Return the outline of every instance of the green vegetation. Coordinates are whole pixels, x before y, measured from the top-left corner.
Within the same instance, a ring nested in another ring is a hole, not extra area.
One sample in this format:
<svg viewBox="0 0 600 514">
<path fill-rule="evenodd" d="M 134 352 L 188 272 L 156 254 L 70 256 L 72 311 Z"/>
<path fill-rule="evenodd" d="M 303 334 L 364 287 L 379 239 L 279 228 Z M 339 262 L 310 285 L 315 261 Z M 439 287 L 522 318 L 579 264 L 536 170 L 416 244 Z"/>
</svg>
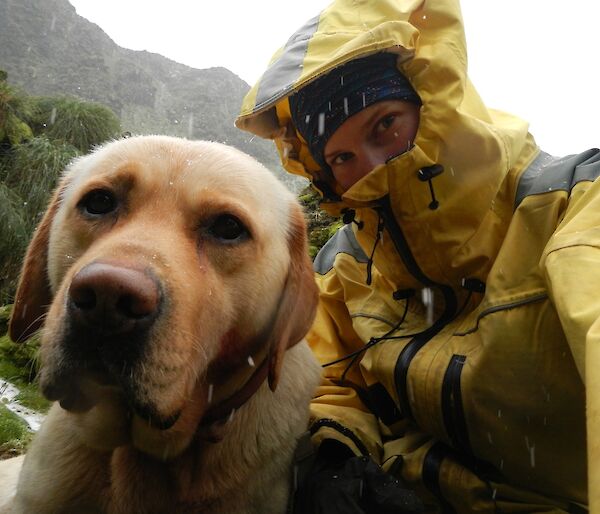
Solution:
<svg viewBox="0 0 600 514">
<path fill-rule="evenodd" d="M 6 73 L 0 70 L 0 141 L 7 140 L 11 145 L 15 145 L 33 136 L 32 131 L 28 124 L 28 120 L 30 120 L 34 111 L 33 103 L 31 99 L 20 94 L 16 88 L 10 86 L 6 81 Z"/>
<path fill-rule="evenodd" d="M 31 440 L 33 435 L 29 430 L 27 424 L 2 404 L 0 404 L 0 459 L 6 458 L 17 455 L 24 452 Z"/>
<path fill-rule="evenodd" d="M 120 136 L 120 123 L 115 114 L 105 106 L 72 98 L 30 97 L 7 83 L 7 73 L 0 70 L 0 217 L 3 221 L 0 225 L 0 377 L 15 385 L 20 392 L 16 399 L 22 406 L 41 412 L 47 411 L 50 403 L 40 395 L 36 382 L 39 342 L 35 337 L 23 343 L 15 344 L 6 335 L 11 302 L 15 292 L 19 272 L 27 245 L 61 173 L 71 160 L 110 139 Z M 0 404 L 0 458 L 24 451 L 31 438 L 27 425 L 16 415 Z"/>
<path fill-rule="evenodd" d="M 74 98 L 62 97 L 64 98 L 42 97 L 36 101 L 36 115 L 33 121 L 33 126 L 36 133 L 42 134 L 50 140 L 67 143 L 83 153 L 89 152 L 93 147 L 119 135 L 121 130 L 119 120 L 109 108 L 97 103 L 87 102 Z"/>
<path fill-rule="evenodd" d="M 44 210 L 51 192 L 54 188 L 61 173 L 72 159 L 91 150 L 95 146 L 120 135 L 120 121 L 109 108 L 99 104 L 66 97 L 32 97 L 7 84 L 6 73 L 0 70 L 0 217 L 3 221 L 0 225 L 0 305 L 9 303 L 14 293 L 23 255 L 30 237 Z"/>
<path fill-rule="evenodd" d="M 320 197 L 316 191 L 309 187 L 301 192 L 299 198 L 305 209 L 305 215 L 307 223 L 309 243 L 309 253 L 313 259 L 321 248 L 335 233 L 343 224 L 341 220 L 333 217 L 319 208 Z"/>
<path fill-rule="evenodd" d="M 46 412 L 50 406 L 50 402 L 41 395 L 37 382 L 37 368 L 39 345 L 39 339 L 35 337 L 23 343 L 13 343 L 6 334 L 0 337 L 0 378 L 7 380 L 19 389 L 19 394 L 14 399 L 20 404 L 27 408 L 40 412 Z M 32 437 L 26 423 L 0 403 L 0 459 L 16 455 L 25 451 Z M 10 306 L 3 306 L 0 310 L 0 328 L 4 334 Z"/>
<path fill-rule="evenodd" d="M 6 334 L 0 337 L 0 378 L 7 380 L 18 388 L 20 392 L 16 399 L 22 406 L 41 412 L 46 412 L 51 403 L 41 395 L 37 382 L 39 343 L 39 337 L 35 336 L 22 343 L 13 343 Z"/>
</svg>

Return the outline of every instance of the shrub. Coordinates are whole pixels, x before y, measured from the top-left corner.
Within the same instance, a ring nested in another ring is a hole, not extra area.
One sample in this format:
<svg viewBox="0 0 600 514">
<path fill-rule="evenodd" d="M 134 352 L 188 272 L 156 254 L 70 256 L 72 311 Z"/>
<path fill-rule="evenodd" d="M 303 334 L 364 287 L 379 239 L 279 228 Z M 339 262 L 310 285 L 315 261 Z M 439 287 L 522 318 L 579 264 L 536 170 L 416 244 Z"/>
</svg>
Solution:
<svg viewBox="0 0 600 514">
<path fill-rule="evenodd" d="M 37 114 L 33 124 L 36 133 L 45 134 L 49 139 L 70 144 L 83 153 L 87 153 L 94 147 L 119 136 L 121 131 L 119 118 L 107 107 L 97 103 L 83 101 L 75 98 L 59 98 L 43 97 L 37 99 Z"/>
</svg>

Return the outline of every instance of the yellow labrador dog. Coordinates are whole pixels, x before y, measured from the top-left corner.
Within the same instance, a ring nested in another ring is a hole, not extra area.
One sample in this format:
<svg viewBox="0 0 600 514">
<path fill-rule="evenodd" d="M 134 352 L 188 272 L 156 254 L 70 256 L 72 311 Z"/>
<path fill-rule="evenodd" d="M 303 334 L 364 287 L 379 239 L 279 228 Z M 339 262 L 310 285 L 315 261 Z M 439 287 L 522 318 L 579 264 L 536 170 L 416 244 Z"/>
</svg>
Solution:
<svg viewBox="0 0 600 514">
<path fill-rule="evenodd" d="M 42 326 L 40 385 L 45 396 L 56 401 L 25 458 L 15 491 L 10 491 L 22 460 L 0 462 L 0 503 L 8 513 L 213 514 L 284 513 L 290 489 L 294 448 L 308 421 L 308 405 L 321 371 L 303 338 L 313 319 L 318 297 L 307 252 L 303 212 L 292 194 L 253 158 L 222 144 L 148 135 L 112 142 L 73 163 L 66 171 L 26 254 L 10 327 L 12 339 L 21 341 Z"/>
</svg>

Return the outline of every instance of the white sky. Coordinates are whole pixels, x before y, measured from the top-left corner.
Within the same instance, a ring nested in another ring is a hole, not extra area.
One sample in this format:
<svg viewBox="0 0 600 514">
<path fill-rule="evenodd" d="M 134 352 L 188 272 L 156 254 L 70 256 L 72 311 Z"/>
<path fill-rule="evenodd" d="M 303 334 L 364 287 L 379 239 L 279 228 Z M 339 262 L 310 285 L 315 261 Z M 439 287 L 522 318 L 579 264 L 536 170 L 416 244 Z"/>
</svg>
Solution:
<svg viewBox="0 0 600 514">
<path fill-rule="evenodd" d="M 600 12 L 600 2 L 591 0 L 461 0 L 468 42 L 470 77 L 487 105 L 509 111 L 528 120 L 538 143 L 547 151 L 556 155 L 572 153 L 600 145 L 600 70 L 599 61 L 600 41 L 596 27 Z M 152 0 L 70 0 L 79 14 L 97 24 L 120 46 L 136 50 L 147 50 L 196 68 L 224 66 L 252 85 L 260 76 L 272 54 L 305 21 L 314 16 L 328 4 L 330 0 L 235 0 L 171 0 L 167 2 Z"/>
</svg>

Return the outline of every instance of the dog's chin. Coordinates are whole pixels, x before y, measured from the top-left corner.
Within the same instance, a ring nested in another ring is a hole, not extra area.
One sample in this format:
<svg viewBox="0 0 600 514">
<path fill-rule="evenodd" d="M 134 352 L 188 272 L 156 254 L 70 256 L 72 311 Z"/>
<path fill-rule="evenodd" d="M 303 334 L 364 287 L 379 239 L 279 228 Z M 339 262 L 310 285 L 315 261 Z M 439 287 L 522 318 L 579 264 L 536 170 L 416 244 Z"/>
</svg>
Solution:
<svg viewBox="0 0 600 514">
<path fill-rule="evenodd" d="M 192 405 L 189 409 L 176 409 L 168 413 L 162 413 L 151 403 L 138 401 L 131 392 L 126 392 L 106 375 L 87 372 L 74 378 L 72 374 L 62 375 L 42 374 L 41 383 L 43 393 L 48 398 L 59 403 L 62 408 L 71 414 L 83 442 L 88 446 L 100 451 L 109 451 L 126 444 L 131 444 L 139 450 L 160 460 L 168 460 L 180 454 L 190 443 L 197 423 L 195 418 L 201 416 L 201 408 Z"/>
<path fill-rule="evenodd" d="M 207 407 L 207 392 L 203 383 L 199 381 L 195 385 L 188 398 L 178 410 L 174 410 L 169 416 L 162 414 L 157 416 L 157 412 L 147 409 L 137 409 L 132 418 L 131 427 L 132 445 L 140 451 L 162 461 L 167 461 L 177 457 L 189 447 L 198 431 L 201 420 Z"/>
<path fill-rule="evenodd" d="M 179 455 L 188 448 L 193 438 L 195 431 L 189 429 L 187 423 L 176 422 L 169 429 L 158 429 L 153 426 L 145 419 L 134 413 L 131 424 L 131 441 L 133 446 L 140 451 L 157 459 L 163 461 L 171 460 Z"/>
</svg>

